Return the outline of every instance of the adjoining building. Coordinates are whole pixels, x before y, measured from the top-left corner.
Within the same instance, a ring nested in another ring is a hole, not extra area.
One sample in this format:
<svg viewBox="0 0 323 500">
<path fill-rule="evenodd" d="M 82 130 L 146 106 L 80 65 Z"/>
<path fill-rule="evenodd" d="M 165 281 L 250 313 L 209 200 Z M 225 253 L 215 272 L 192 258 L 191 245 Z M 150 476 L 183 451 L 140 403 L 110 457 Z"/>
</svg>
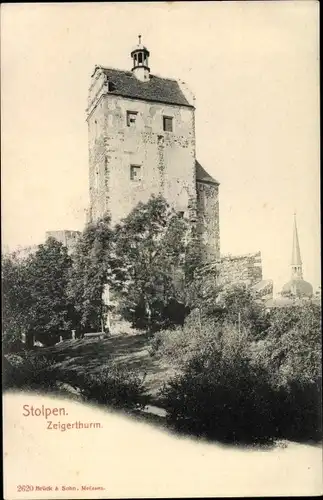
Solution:
<svg viewBox="0 0 323 500">
<path fill-rule="evenodd" d="M 46 239 L 50 238 L 50 237 L 55 239 L 60 242 L 66 247 L 67 247 L 69 253 L 72 253 L 75 249 L 77 243 L 80 237 L 81 233 L 80 231 L 70 230 L 60 230 L 56 231 L 46 231 L 45 235 Z"/>
<path fill-rule="evenodd" d="M 158 76 L 151 73 L 149 61 L 150 52 L 142 43 L 139 35 L 139 43 L 131 50 L 132 69 L 126 70 L 96 66 L 92 75 L 88 97 L 87 118 L 89 138 L 89 163 L 90 207 L 89 220 L 96 220 L 108 213 L 113 225 L 126 217 L 139 202 L 147 202 L 153 195 L 162 195 L 172 207 L 196 225 L 201 247 L 201 255 L 210 258 L 218 258 L 220 254 L 219 215 L 219 182 L 207 173 L 196 157 L 195 114 L 195 98 L 184 82 Z"/>
</svg>

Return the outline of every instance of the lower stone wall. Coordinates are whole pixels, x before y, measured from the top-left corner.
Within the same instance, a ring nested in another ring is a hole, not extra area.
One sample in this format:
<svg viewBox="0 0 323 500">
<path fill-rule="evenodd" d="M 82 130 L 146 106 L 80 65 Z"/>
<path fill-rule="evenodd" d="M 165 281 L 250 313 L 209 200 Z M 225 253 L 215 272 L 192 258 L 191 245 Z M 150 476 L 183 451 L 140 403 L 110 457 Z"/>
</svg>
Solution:
<svg viewBox="0 0 323 500">
<path fill-rule="evenodd" d="M 204 265 L 200 272 L 205 276 L 214 276 L 220 286 L 230 284 L 239 283 L 243 283 L 249 286 L 254 285 L 262 280 L 262 267 L 261 252 L 256 252 L 237 256 L 229 255 L 225 255 L 214 261 Z"/>
<path fill-rule="evenodd" d="M 247 254 L 236 256 L 229 255 L 221 257 L 220 261 L 218 281 L 219 284 L 236 283 L 242 282 L 249 286 L 251 286 L 262 280 L 262 267 L 261 252 Z"/>
</svg>

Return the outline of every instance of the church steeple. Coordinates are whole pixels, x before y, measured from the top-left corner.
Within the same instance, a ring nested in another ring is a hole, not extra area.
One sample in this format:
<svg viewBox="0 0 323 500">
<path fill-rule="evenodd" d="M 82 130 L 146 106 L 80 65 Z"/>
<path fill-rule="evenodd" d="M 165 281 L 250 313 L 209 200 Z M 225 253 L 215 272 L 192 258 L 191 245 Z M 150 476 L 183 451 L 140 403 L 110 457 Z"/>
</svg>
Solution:
<svg viewBox="0 0 323 500">
<path fill-rule="evenodd" d="M 300 249 L 296 219 L 296 215 L 294 212 L 294 222 L 293 237 L 292 256 L 291 263 L 292 275 L 292 279 L 301 279 L 303 278 L 302 267 L 302 263 Z"/>
<path fill-rule="evenodd" d="M 150 71 L 149 64 L 149 58 L 150 54 L 148 50 L 141 42 L 141 35 L 138 35 L 138 43 L 131 52 L 131 56 L 133 61 L 133 65 L 132 70 L 134 74 L 139 80 L 144 82 L 149 80 L 149 75 Z"/>
<path fill-rule="evenodd" d="M 296 214 L 294 213 L 293 240 L 292 250 L 291 267 L 291 280 L 284 285 L 281 292 L 283 296 L 292 297 L 311 297 L 313 294 L 313 288 L 311 284 L 307 282 L 303 279 L 302 263 L 300 249 L 297 226 L 296 219 Z"/>
</svg>

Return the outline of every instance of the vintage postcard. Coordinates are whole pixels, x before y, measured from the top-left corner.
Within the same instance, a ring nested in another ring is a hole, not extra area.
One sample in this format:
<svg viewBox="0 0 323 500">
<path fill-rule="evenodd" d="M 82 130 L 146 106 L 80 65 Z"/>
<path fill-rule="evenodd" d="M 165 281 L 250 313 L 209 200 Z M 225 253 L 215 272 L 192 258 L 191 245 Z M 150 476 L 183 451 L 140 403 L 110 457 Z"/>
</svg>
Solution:
<svg viewBox="0 0 323 500">
<path fill-rule="evenodd" d="M 59 499 L 301 496 L 322 494 L 321 338 L 319 119 L 319 3 L 314 1 L 179 2 L 33 3 L 1 5 L 2 300 L 4 491 L 5 500 L 54 500 Z"/>
</svg>

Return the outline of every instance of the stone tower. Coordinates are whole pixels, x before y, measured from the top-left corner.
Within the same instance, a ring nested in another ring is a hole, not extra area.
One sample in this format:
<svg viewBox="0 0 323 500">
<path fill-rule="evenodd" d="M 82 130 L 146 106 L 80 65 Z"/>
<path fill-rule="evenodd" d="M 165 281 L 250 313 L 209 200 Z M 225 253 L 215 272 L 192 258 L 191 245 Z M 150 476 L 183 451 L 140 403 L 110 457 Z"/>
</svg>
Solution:
<svg viewBox="0 0 323 500">
<path fill-rule="evenodd" d="M 113 225 L 125 217 L 140 201 L 146 203 L 152 195 L 162 195 L 170 205 L 190 220 L 198 223 L 198 233 L 206 255 L 219 257 L 219 229 L 218 182 L 211 177 L 196 160 L 195 123 L 195 98 L 187 88 L 184 82 L 159 77 L 151 74 L 149 63 L 150 51 L 142 44 L 140 35 L 139 42 L 131 51 L 132 69 L 128 71 L 96 66 L 92 75 L 89 91 L 87 114 L 89 147 L 90 220 L 96 220 L 109 212 Z"/>
</svg>

